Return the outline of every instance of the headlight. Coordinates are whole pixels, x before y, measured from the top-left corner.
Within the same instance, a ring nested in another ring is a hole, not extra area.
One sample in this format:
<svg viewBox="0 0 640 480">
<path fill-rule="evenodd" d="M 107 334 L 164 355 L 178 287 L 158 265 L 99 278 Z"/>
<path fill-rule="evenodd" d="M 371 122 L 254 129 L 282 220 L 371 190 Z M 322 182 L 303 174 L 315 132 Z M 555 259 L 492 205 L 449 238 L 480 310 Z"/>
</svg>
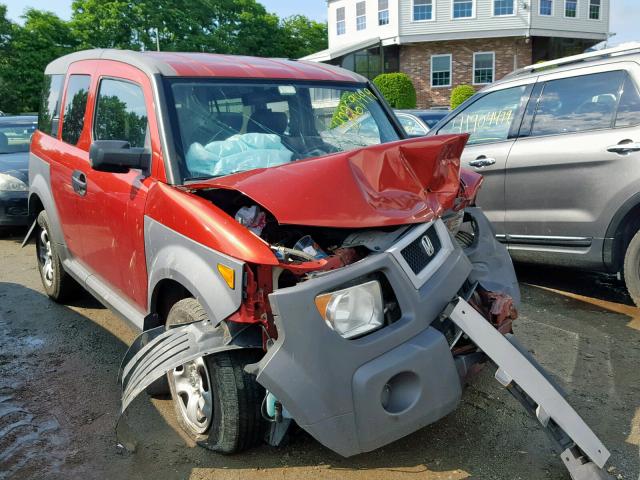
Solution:
<svg viewBox="0 0 640 480">
<path fill-rule="evenodd" d="M 28 191 L 28 186 L 23 181 L 17 178 L 7 174 L 0 173 L 0 191 Z"/>
<path fill-rule="evenodd" d="M 374 330 L 382 326 L 384 322 L 382 291 L 378 281 L 371 281 L 366 283 L 337 291 L 317 296 L 315 302 L 318 309 L 328 326 L 345 338 L 352 338 Z"/>
</svg>

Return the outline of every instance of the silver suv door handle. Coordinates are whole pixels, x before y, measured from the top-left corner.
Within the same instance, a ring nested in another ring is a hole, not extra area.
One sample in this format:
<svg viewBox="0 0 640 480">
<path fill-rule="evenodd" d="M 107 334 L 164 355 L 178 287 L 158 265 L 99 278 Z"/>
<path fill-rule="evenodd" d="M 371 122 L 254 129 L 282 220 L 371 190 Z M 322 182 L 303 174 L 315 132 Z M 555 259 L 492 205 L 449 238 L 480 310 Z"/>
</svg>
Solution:
<svg viewBox="0 0 640 480">
<path fill-rule="evenodd" d="M 608 152 L 610 152 L 624 155 L 627 154 L 640 151 L 640 143 L 628 141 L 627 142 L 623 141 L 616 145 L 610 146 L 607 149 Z"/>
<path fill-rule="evenodd" d="M 493 165 L 496 163 L 496 159 L 494 158 L 487 157 L 483 155 L 481 155 L 476 158 L 476 159 L 469 162 L 469 165 L 476 168 L 484 168 L 484 167 Z"/>
</svg>

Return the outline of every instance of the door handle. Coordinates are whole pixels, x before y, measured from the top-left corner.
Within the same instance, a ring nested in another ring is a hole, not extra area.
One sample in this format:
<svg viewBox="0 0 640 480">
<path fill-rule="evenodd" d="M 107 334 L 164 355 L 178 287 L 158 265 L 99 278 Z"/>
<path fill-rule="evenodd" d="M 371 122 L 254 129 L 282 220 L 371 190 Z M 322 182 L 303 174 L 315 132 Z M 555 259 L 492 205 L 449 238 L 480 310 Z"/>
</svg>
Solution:
<svg viewBox="0 0 640 480">
<path fill-rule="evenodd" d="M 79 170 L 74 170 L 71 177 L 73 190 L 79 195 L 82 196 L 86 195 L 87 189 L 87 183 L 86 176 L 83 172 Z"/>
<path fill-rule="evenodd" d="M 640 151 L 640 143 L 634 142 L 631 140 L 623 140 L 616 145 L 610 146 L 607 149 L 608 152 L 616 153 L 622 155 L 626 155 L 630 153 Z"/>
<path fill-rule="evenodd" d="M 497 162 L 495 158 L 487 157 L 484 155 L 480 155 L 475 159 L 469 162 L 470 167 L 480 168 L 484 168 L 484 167 L 493 165 Z"/>
</svg>

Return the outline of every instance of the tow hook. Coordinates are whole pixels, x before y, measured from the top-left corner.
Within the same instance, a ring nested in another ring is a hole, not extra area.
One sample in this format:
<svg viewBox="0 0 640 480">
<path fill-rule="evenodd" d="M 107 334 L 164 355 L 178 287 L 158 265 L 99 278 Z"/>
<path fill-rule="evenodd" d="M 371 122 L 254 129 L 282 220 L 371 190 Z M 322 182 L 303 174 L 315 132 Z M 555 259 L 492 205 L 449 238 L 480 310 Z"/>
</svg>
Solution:
<svg viewBox="0 0 640 480">
<path fill-rule="evenodd" d="M 542 426 L 553 441 L 561 457 L 573 480 L 599 480 L 609 478 L 602 469 L 611 454 L 584 421 L 565 399 L 561 389 L 549 378 L 547 373 L 517 341 L 513 335 L 504 335 L 499 332 L 463 298 L 457 298 L 447 308 L 444 313 L 486 354 L 497 367 L 495 375 L 496 380 L 509 391 Z"/>
</svg>

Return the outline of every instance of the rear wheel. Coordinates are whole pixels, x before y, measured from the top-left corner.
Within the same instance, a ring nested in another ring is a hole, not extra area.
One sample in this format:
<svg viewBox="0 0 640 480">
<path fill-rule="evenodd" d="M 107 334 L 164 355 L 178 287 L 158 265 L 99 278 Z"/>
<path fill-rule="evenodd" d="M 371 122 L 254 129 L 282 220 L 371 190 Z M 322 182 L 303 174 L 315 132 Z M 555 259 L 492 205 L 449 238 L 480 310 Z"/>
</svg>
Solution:
<svg viewBox="0 0 640 480">
<path fill-rule="evenodd" d="M 623 270 L 625 283 L 628 291 L 635 304 L 640 307 L 640 231 L 634 235 L 629 244 L 625 253 L 624 264 Z"/>
<path fill-rule="evenodd" d="M 42 210 L 39 214 L 37 218 L 38 229 L 36 235 L 36 242 L 37 264 L 43 286 L 46 294 L 56 302 L 62 302 L 72 297 L 77 291 L 79 286 L 71 276 L 63 269 L 57 246 L 52 240 L 49 220 L 46 211 Z"/>
<path fill-rule="evenodd" d="M 260 405 L 265 393 L 254 377 L 243 371 L 246 364 L 253 363 L 259 359 L 259 352 L 245 350 L 236 350 L 202 357 L 179 367 L 168 373 L 167 377 L 178 421 L 182 428 L 194 441 L 212 450 L 227 454 L 239 452 L 255 445 L 261 441 L 264 431 L 264 421 L 261 416 Z M 169 312 L 167 324 L 174 325 L 204 320 L 208 317 L 201 305 L 193 297 L 177 302 Z"/>
</svg>

